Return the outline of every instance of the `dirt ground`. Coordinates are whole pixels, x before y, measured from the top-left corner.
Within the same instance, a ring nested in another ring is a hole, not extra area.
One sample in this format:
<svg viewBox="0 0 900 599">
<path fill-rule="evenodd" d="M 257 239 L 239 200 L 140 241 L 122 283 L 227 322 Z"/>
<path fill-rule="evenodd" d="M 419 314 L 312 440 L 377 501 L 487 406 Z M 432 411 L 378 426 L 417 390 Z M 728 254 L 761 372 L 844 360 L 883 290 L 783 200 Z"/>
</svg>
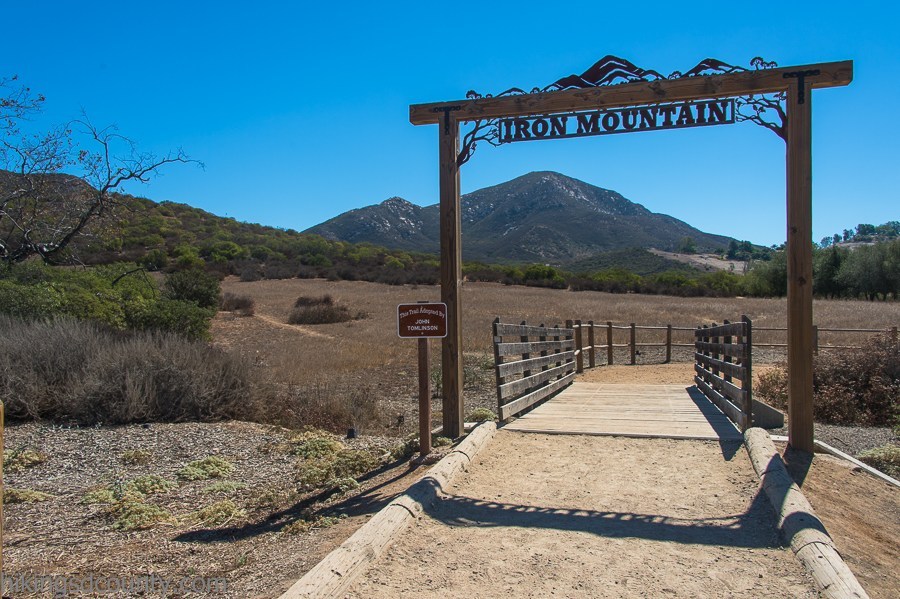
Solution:
<svg viewBox="0 0 900 599">
<path fill-rule="evenodd" d="M 406 532 L 350 590 L 348 597 L 580 597 L 817 596 L 810 579 L 788 549 L 781 548 L 774 526 L 773 510 L 758 491 L 758 481 L 744 450 L 737 443 L 723 446 L 715 442 L 519 434 L 501 431 L 451 487 L 447 496 Z"/>
<path fill-rule="evenodd" d="M 833 538 L 840 553 L 872 599 L 897 597 L 900 586 L 900 490 L 868 474 L 845 461 L 828 455 L 816 454 L 811 461 L 808 455 L 786 452 L 785 459 L 794 478 Z"/>
</svg>

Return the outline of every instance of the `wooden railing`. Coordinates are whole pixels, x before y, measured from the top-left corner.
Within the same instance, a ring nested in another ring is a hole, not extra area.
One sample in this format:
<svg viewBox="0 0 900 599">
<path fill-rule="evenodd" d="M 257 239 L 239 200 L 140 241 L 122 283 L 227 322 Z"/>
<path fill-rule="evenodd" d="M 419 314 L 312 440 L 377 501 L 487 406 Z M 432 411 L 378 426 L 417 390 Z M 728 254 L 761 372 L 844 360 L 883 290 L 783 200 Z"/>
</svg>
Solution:
<svg viewBox="0 0 900 599">
<path fill-rule="evenodd" d="M 571 383 L 575 376 L 575 331 L 570 327 L 529 326 L 525 321 L 518 325 L 501 323 L 498 318 L 493 322 L 494 349 L 499 419 L 504 421 L 554 394 Z"/>
<path fill-rule="evenodd" d="M 753 332 L 751 320 L 747 316 L 743 316 L 741 322 L 731 323 L 727 321 L 722 325 L 705 326 L 695 329 L 695 383 L 699 389 L 729 417 L 743 431 L 752 426 L 752 338 Z"/>
<path fill-rule="evenodd" d="M 642 348 L 665 348 L 664 363 L 672 362 L 673 348 L 695 348 L 694 342 L 673 342 L 673 333 L 694 332 L 698 327 L 668 325 L 649 326 L 632 323 L 624 325 L 614 325 L 612 321 L 608 321 L 604 324 L 598 324 L 593 321 L 566 320 L 566 328 L 574 330 L 576 367 L 578 373 L 583 372 L 585 368 L 592 368 L 605 361 L 606 365 L 614 365 L 614 351 L 625 347 L 628 351 L 628 363 L 634 365 Z M 864 334 L 888 334 L 896 338 L 898 333 L 898 327 L 879 329 L 827 328 L 814 327 L 814 351 L 831 350 L 862 349 L 860 345 L 836 344 L 820 344 L 820 334 Z M 787 348 L 786 342 L 775 342 L 778 333 L 787 331 L 786 327 L 754 327 L 757 337 L 753 347 L 762 348 Z M 636 342 L 639 331 L 658 331 L 665 334 L 660 336 L 660 341 L 652 342 Z M 628 342 L 614 343 L 614 334 L 619 331 L 628 331 Z M 771 342 L 759 339 L 759 332 L 776 333 L 776 335 L 765 335 L 772 338 Z"/>
</svg>

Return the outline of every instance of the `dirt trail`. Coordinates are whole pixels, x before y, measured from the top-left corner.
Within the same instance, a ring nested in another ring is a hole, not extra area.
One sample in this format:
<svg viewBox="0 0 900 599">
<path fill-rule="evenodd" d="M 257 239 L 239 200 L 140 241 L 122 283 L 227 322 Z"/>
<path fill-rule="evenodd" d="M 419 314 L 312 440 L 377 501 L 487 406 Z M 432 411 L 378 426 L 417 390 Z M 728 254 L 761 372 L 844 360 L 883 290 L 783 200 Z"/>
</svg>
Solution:
<svg viewBox="0 0 900 599">
<path fill-rule="evenodd" d="M 741 445 L 712 442 L 525 434 L 500 431 L 435 507 L 407 531 L 350 590 L 347 597 L 642 597 L 675 596 L 680 597 L 817 596 L 810 580 L 790 552 L 779 545 L 771 508 L 757 491 L 758 481 Z"/>
</svg>

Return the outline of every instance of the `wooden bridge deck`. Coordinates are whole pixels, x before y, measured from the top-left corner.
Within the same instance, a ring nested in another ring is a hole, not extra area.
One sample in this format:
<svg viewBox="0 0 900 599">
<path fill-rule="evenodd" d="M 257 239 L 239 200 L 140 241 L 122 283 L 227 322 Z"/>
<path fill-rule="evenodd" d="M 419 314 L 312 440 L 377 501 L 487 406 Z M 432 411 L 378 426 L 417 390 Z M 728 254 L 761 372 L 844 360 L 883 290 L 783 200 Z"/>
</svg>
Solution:
<svg viewBox="0 0 900 599">
<path fill-rule="evenodd" d="M 575 382 L 553 398 L 505 426 L 505 430 L 557 434 L 574 434 L 683 439 L 728 440 L 741 441 L 742 435 L 729 419 L 696 388 L 677 385 L 640 385 Z"/>
</svg>

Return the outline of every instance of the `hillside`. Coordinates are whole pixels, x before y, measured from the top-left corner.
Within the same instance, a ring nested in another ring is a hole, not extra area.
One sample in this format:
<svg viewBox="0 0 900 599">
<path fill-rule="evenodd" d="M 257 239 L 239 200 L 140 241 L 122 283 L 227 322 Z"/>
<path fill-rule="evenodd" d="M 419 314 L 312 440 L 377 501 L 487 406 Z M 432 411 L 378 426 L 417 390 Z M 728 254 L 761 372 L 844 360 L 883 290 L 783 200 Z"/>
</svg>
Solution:
<svg viewBox="0 0 900 599">
<path fill-rule="evenodd" d="M 534 172 L 504 183 L 462 196 L 463 248 L 464 259 L 488 262 L 540 262 L 568 265 L 603 252 L 633 248 L 653 248 L 665 251 L 676 251 L 685 237 L 691 237 L 699 251 L 721 251 L 728 247 L 731 238 L 703 232 L 671 216 L 655 213 L 611 190 L 603 189 L 555 172 Z M 329 239 L 356 242 L 364 241 L 391 248 L 437 253 L 439 247 L 438 228 L 439 218 L 438 205 L 419 207 L 401 198 L 392 198 L 380 204 L 350 211 L 307 230 Z"/>
</svg>

